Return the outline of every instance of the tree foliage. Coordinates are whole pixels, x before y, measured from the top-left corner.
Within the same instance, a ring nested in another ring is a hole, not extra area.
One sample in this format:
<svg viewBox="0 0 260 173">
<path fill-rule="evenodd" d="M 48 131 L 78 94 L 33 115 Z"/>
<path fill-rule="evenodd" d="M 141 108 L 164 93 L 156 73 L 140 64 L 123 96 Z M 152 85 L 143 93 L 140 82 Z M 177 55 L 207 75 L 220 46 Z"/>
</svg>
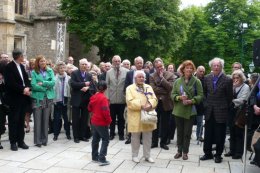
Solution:
<svg viewBox="0 0 260 173">
<path fill-rule="evenodd" d="M 118 54 L 123 58 L 127 58 L 132 59 L 138 55 L 142 56 L 146 59 L 153 59 L 158 56 L 169 57 L 182 45 L 186 38 L 186 32 L 188 24 L 183 15 L 179 11 L 179 0 L 107 0 L 61 0 L 62 4 L 61 9 L 63 13 L 69 20 L 69 31 L 79 34 L 88 49 L 93 45 L 99 46 L 99 54 L 102 60 L 109 60 L 113 55 Z"/>
<path fill-rule="evenodd" d="M 252 44 L 255 39 L 259 39 L 260 35 L 259 26 L 260 28 L 260 2 L 256 0 L 250 3 L 246 0 L 214 0 L 204 8 L 198 7 L 192 7 L 188 9 L 184 9 L 185 13 L 191 15 L 192 21 L 188 33 L 188 39 L 179 50 L 174 55 L 183 59 L 191 59 L 198 65 L 207 65 L 207 62 L 212 58 L 217 56 L 225 59 L 226 63 L 225 68 L 228 73 L 230 72 L 232 63 L 236 61 L 242 63 L 246 69 L 248 65 L 252 60 Z M 248 23 L 248 28 L 244 30 L 241 26 L 242 23 Z"/>
</svg>

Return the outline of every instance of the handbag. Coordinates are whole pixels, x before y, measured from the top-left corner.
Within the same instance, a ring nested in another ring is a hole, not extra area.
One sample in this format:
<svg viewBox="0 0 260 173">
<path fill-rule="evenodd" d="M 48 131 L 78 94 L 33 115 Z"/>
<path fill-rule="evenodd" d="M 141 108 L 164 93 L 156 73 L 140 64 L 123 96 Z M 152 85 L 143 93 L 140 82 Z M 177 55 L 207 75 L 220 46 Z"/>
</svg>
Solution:
<svg viewBox="0 0 260 173">
<path fill-rule="evenodd" d="M 156 124 L 158 120 L 157 115 L 157 111 L 156 113 L 155 109 L 154 109 L 150 111 L 141 110 L 141 122 L 144 124 Z"/>
<path fill-rule="evenodd" d="M 242 107 L 238 108 L 237 112 L 236 113 L 235 121 L 235 125 L 239 127 L 240 128 L 244 128 L 246 123 L 246 114 L 245 116 L 246 112 L 246 107 L 244 104 Z"/>
</svg>

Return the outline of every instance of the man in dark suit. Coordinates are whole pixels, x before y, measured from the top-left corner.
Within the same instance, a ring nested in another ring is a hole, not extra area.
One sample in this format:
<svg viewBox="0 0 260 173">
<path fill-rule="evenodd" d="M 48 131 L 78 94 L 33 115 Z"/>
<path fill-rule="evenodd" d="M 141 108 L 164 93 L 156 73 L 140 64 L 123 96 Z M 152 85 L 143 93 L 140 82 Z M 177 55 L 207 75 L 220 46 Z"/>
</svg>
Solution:
<svg viewBox="0 0 260 173">
<path fill-rule="evenodd" d="M 158 104 L 156 109 L 158 118 L 157 127 L 157 129 L 153 131 L 152 140 L 152 148 L 158 147 L 159 133 L 160 132 L 161 139 L 160 142 L 160 146 L 162 149 L 169 150 L 169 147 L 167 146 L 167 142 L 169 135 L 169 122 L 173 107 L 173 103 L 171 100 L 170 94 L 173 86 L 174 78 L 174 74 L 165 70 L 163 62 L 160 58 L 156 58 L 154 65 L 156 71 L 152 74 L 150 76 L 150 84 L 152 87 L 155 93 L 158 100 Z"/>
<path fill-rule="evenodd" d="M 135 70 L 132 70 L 127 72 L 125 81 L 124 92 L 125 92 L 127 87 L 132 84 L 134 83 L 134 76 Z M 136 70 L 142 70 L 143 68 L 144 61 L 142 57 L 140 56 L 139 56 L 134 59 L 134 63 L 136 68 Z M 145 83 L 148 84 L 149 84 L 149 76 L 150 74 L 144 71 L 146 75 Z M 131 142 L 131 133 L 129 133 L 128 135 L 127 142 L 126 140 L 125 144 L 130 144 Z"/>
<path fill-rule="evenodd" d="M 89 102 L 90 97 L 91 95 L 90 90 L 93 89 L 92 75 L 86 71 L 87 69 L 88 64 L 89 66 L 87 59 L 84 58 L 79 61 L 79 70 L 76 70 L 72 72 L 71 76 L 71 80 L 70 82 L 72 90 L 71 93 L 72 117 L 72 125 L 74 140 L 75 143 L 79 143 L 79 140 L 86 141 L 87 143 L 89 136 L 90 138 L 90 128 L 88 125 L 88 116 L 89 116 L 87 107 Z"/>
<path fill-rule="evenodd" d="M 26 72 L 22 63 L 24 59 L 23 54 L 23 50 L 15 49 L 12 53 L 14 60 L 7 65 L 5 69 L 4 76 L 5 81 L 6 85 L 6 101 L 9 106 L 10 110 L 8 118 L 9 134 L 9 138 L 11 146 L 11 150 L 16 151 L 18 150 L 17 145 L 18 143 L 18 148 L 26 149 L 30 148 L 24 143 L 24 138 L 25 134 L 24 130 L 25 112 L 26 105 L 30 98 L 30 83 Z"/>
<path fill-rule="evenodd" d="M 228 77 L 222 72 L 224 65 L 224 60 L 219 58 L 214 58 L 209 62 L 210 68 L 211 66 L 212 73 L 206 76 L 204 80 L 204 92 L 206 109 L 205 112 L 205 130 L 203 152 L 204 150 L 205 155 L 200 158 L 200 160 L 208 160 L 213 158 L 212 149 L 212 144 L 216 142 L 216 154 L 214 155 L 215 159 L 215 163 L 221 163 L 222 159 L 221 155 L 222 155 L 224 148 L 225 139 L 226 133 L 226 124 L 228 119 L 229 109 L 233 96 L 233 88 L 232 79 Z"/>
</svg>

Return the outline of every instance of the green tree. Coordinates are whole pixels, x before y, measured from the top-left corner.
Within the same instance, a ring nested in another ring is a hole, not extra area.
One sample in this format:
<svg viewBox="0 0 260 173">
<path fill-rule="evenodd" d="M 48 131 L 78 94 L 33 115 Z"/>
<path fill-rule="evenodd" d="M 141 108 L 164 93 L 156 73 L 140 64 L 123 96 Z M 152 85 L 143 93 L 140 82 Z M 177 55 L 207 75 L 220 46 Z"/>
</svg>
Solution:
<svg viewBox="0 0 260 173">
<path fill-rule="evenodd" d="M 187 59 L 191 59 L 198 65 L 205 65 L 212 58 L 217 56 L 225 59 L 225 69 L 228 74 L 231 70 L 231 64 L 236 61 L 241 62 L 247 71 L 248 64 L 252 61 L 252 44 L 255 39 L 259 38 L 260 34 L 259 26 L 260 28 L 260 1 L 254 0 L 250 3 L 245 0 L 214 0 L 204 8 L 192 7 L 184 10 L 186 14 L 190 15 L 192 20 L 188 34 L 188 38 L 179 51 L 176 52 L 175 56 L 180 56 Z M 241 24 L 243 23 L 248 23 L 248 29 L 242 29 Z"/>
<path fill-rule="evenodd" d="M 179 11 L 179 0 L 174 0 L 170 1 L 166 0 L 61 0 L 62 4 L 61 9 L 63 13 L 69 20 L 69 31 L 78 34 L 89 49 L 92 45 L 96 45 L 99 49 L 99 54 L 102 60 L 109 60 L 113 55 L 118 54 L 123 58 L 132 59 L 138 55 L 142 56 L 146 59 L 153 59 L 158 56 L 165 57 L 170 57 L 182 44 L 186 38 L 186 32 L 188 25 L 184 18 Z"/>
</svg>

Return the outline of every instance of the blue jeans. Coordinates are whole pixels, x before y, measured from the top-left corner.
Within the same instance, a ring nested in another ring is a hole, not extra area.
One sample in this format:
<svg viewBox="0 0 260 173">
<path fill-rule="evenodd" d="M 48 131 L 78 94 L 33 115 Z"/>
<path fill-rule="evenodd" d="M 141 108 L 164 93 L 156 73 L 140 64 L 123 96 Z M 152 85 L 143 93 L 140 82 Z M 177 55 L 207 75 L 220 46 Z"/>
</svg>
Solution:
<svg viewBox="0 0 260 173">
<path fill-rule="evenodd" d="M 68 122 L 67 107 L 67 105 L 66 105 L 61 102 L 57 102 L 54 106 L 54 122 L 53 124 L 54 136 L 58 136 L 60 132 L 61 127 L 60 124 L 61 115 L 64 121 L 64 128 L 66 132 L 66 135 L 69 136 L 70 136 L 70 126 Z"/>
<path fill-rule="evenodd" d="M 92 125 L 92 138 L 93 136 L 92 143 L 92 160 L 97 160 L 101 161 L 101 162 L 106 160 L 107 150 L 107 149 L 109 142 L 109 133 L 108 126 L 98 126 Z M 100 152 L 98 151 L 99 149 L 99 145 L 100 139 L 102 139 L 102 143 L 101 145 Z"/>
<path fill-rule="evenodd" d="M 203 131 L 203 115 L 197 115 L 196 118 L 197 124 L 196 135 L 197 139 L 201 137 L 202 137 Z"/>
</svg>

